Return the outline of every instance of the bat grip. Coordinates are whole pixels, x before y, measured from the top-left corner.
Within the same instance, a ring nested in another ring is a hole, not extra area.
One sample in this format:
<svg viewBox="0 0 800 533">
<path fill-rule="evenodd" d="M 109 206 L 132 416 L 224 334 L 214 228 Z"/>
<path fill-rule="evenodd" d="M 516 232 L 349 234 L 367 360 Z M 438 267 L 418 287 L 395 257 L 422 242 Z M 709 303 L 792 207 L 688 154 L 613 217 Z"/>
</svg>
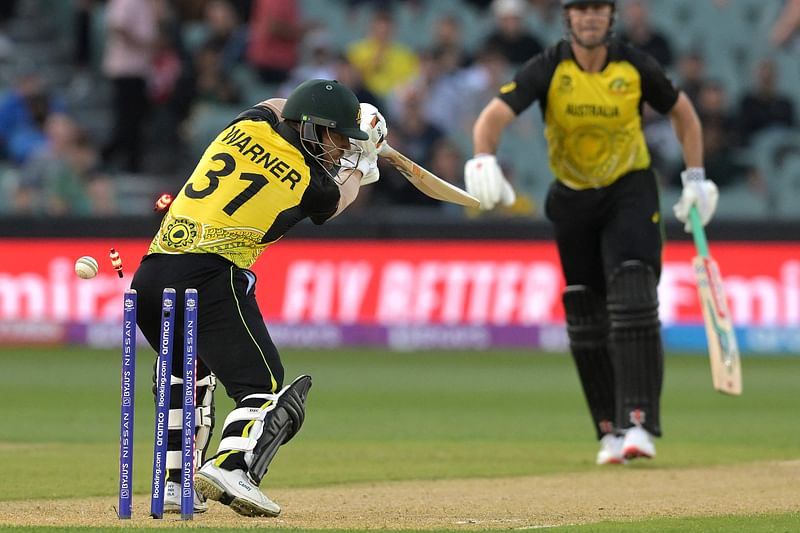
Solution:
<svg viewBox="0 0 800 533">
<path fill-rule="evenodd" d="M 690 209 L 689 216 L 693 237 L 698 254 L 702 257 L 707 257 L 709 256 L 707 240 L 701 219 L 697 208 L 693 205 Z"/>
</svg>

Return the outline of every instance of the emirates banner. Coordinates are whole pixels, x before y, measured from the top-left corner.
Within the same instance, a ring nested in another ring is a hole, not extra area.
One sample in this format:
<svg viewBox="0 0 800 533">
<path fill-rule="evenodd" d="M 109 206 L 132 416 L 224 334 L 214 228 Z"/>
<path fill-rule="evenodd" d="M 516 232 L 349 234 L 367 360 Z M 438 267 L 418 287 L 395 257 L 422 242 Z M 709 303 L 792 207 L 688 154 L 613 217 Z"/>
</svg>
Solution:
<svg viewBox="0 0 800 533">
<path fill-rule="evenodd" d="M 279 346 L 324 346 L 365 345 L 388 346 L 395 349 L 521 347 L 561 350 L 566 346 L 561 299 L 563 284 L 556 249 L 552 243 L 515 241 L 286 241 L 270 246 L 253 269 L 258 278 L 256 293 L 269 329 Z M 149 242 L 145 240 L 49 240 L 1 239 L 0 248 L 0 343 L 86 343 L 98 346 L 119 344 L 122 294 Z M 800 353 L 800 243 L 713 243 L 711 248 L 722 272 L 732 315 L 743 351 Z M 661 316 L 667 349 L 705 351 L 705 340 L 691 262 L 695 250 L 689 242 L 667 244 L 659 291 Z M 73 262 L 82 255 L 93 255 L 100 264 L 100 273 L 91 280 L 77 278 Z M 125 277 L 119 278 L 107 256 L 112 246 L 121 254 Z"/>
</svg>

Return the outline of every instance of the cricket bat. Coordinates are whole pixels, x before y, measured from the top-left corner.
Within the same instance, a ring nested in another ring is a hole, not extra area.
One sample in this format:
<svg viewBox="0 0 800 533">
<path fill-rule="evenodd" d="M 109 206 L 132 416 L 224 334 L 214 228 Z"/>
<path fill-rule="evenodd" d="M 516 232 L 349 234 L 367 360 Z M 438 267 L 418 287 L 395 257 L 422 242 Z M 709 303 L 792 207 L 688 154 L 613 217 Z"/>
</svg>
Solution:
<svg viewBox="0 0 800 533">
<path fill-rule="evenodd" d="M 708 346 L 713 387 L 722 393 L 739 396 L 742 392 L 742 380 L 740 355 L 721 277 L 717 263 L 710 255 L 704 229 L 697 209 L 693 205 L 689 214 L 697 255 L 693 260 L 693 265 L 697 284 L 699 299 L 702 309 Z"/>
<path fill-rule="evenodd" d="M 468 207 L 479 207 L 479 200 L 463 190 L 445 181 L 411 160 L 385 143 L 380 152 L 380 156 L 384 158 L 404 176 L 412 185 L 431 198 Z"/>
</svg>

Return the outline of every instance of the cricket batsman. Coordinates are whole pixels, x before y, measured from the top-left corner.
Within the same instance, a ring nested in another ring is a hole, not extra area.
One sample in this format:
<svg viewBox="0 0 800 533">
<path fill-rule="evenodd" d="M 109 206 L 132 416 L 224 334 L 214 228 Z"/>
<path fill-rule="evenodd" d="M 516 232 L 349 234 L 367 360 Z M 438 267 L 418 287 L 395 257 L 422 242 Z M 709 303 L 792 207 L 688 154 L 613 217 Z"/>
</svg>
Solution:
<svg viewBox="0 0 800 533">
<path fill-rule="evenodd" d="M 545 201 L 546 216 L 552 221 L 566 285 L 563 297 L 570 347 L 600 446 L 596 459 L 597 464 L 621 464 L 638 457 L 653 458 L 656 453 L 654 438 L 662 435 L 660 405 L 664 361 L 658 307 L 657 286 L 662 266 L 662 223 L 658 187 L 642 128 L 642 108 L 645 103 L 669 117 L 682 148 L 686 169 L 682 174 L 683 192 L 673 211 L 685 223 L 691 206 L 696 204 L 704 225 L 713 217 L 718 197 L 716 185 L 705 177 L 700 121 L 688 97 L 670 82 L 655 58 L 611 37 L 616 6 L 614 0 L 561 0 L 567 38 L 530 59 L 484 108 L 473 127 L 474 157 L 465 164 L 466 189 L 480 200 L 482 209 L 513 202 L 514 191 L 503 175 L 494 155 L 505 127 L 536 100 L 543 114 L 550 166 L 555 177 Z"/>
<path fill-rule="evenodd" d="M 302 83 L 285 99 L 269 99 L 241 113 L 213 140 L 169 208 L 130 285 L 138 291 L 139 307 L 138 326 L 156 351 L 159 344 L 161 298 L 164 287 L 175 288 L 180 301 L 186 288 L 198 289 L 198 384 L 197 460 L 195 513 L 207 510 L 205 499 L 217 500 L 244 516 L 278 516 L 281 507 L 264 494 L 260 487 L 275 453 L 301 429 L 305 414 L 305 402 L 312 380 L 305 374 L 286 386 L 280 356 L 270 337 L 256 301 L 256 277 L 250 269 L 264 250 L 306 217 L 320 225 L 338 215 L 357 198 L 360 186 L 378 181 L 377 148 L 386 134 L 386 123 L 381 114 L 370 104 L 360 104 L 350 89 L 332 80 L 314 79 Z M 165 511 L 180 511 L 180 393 L 174 392 L 171 397 L 170 436 L 167 461 L 168 479 L 165 494 Z M 213 389 L 217 379 L 237 406 L 226 417 L 217 454 L 202 463 L 202 455 L 214 424 Z M 181 358 L 174 358 L 172 386 L 181 389 Z M 175 324 L 183 324 L 182 303 L 176 302 Z M 178 330 L 173 340 L 176 346 L 183 345 L 182 333 Z"/>
</svg>

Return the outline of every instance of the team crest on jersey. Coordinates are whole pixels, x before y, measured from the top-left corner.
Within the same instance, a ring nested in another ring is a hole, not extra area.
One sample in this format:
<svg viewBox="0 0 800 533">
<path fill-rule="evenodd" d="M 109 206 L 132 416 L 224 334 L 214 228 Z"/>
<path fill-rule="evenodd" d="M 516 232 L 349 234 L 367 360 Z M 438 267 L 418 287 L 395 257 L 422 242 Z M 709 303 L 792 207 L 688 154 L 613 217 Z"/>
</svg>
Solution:
<svg viewBox="0 0 800 533">
<path fill-rule="evenodd" d="M 631 88 L 631 84 L 626 79 L 622 78 L 614 78 L 609 84 L 609 89 L 611 93 L 618 94 L 624 94 L 630 92 Z"/>
<path fill-rule="evenodd" d="M 561 75 L 559 79 L 558 91 L 563 94 L 571 93 L 574 89 L 573 81 L 571 77 L 567 75 Z"/>
<path fill-rule="evenodd" d="M 171 219 L 162 230 L 161 245 L 163 249 L 170 252 L 179 251 L 185 251 L 194 247 L 200 238 L 200 233 L 198 225 L 194 220 L 183 217 Z"/>
</svg>

